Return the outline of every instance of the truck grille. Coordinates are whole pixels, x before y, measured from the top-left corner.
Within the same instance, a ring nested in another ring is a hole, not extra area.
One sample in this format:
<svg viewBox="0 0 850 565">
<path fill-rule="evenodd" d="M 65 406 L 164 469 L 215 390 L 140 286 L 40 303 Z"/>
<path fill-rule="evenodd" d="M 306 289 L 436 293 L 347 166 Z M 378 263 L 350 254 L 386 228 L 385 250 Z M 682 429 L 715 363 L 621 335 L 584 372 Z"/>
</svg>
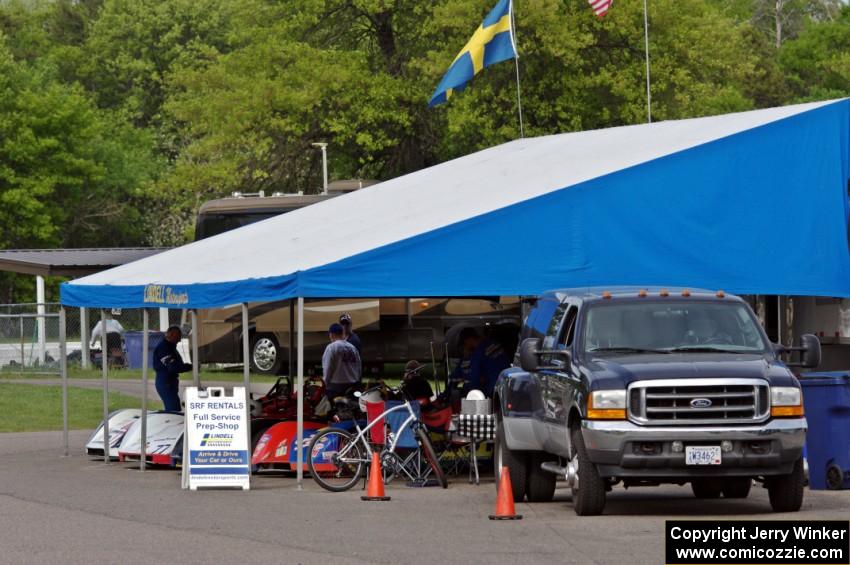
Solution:
<svg viewBox="0 0 850 565">
<path fill-rule="evenodd" d="M 755 379 L 678 379 L 674 380 L 640 381 L 629 385 L 629 418 L 639 424 L 656 425 L 720 424 L 752 423 L 764 420 L 769 416 L 769 389 L 766 381 Z"/>
</svg>

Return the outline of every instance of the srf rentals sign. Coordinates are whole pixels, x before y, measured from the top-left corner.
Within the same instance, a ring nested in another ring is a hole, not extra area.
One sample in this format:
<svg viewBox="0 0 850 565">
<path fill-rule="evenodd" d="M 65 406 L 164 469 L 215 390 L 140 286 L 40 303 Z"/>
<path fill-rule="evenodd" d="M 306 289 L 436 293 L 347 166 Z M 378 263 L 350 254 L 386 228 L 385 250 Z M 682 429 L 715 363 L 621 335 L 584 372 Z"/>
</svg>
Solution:
<svg viewBox="0 0 850 565">
<path fill-rule="evenodd" d="M 226 396 L 223 387 L 211 387 L 205 390 L 190 386 L 186 391 L 186 402 L 183 471 L 183 488 L 194 490 L 200 487 L 222 487 L 250 489 L 250 455 L 247 435 L 248 429 L 246 395 L 244 387 L 235 387 L 232 396 Z"/>
<path fill-rule="evenodd" d="M 164 285 L 157 285 L 151 284 L 144 287 L 143 303 L 177 305 L 186 305 L 189 301 L 189 297 L 188 292 L 176 292 L 170 286 Z"/>
</svg>

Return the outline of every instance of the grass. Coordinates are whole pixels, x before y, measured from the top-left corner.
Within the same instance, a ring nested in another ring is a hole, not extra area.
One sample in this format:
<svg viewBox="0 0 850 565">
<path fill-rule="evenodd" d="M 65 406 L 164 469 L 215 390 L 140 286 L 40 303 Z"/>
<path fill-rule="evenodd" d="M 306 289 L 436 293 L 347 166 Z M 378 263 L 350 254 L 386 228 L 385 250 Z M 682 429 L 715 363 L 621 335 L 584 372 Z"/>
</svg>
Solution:
<svg viewBox="0 0 850 565">
<path fill-rule="evenodd" d="M 38 386 L 0 382 L 0 432 L 21 432 L 62 430 L 61 388 L 57 386 Z M 69 428 L 74 429 L 93 429 L 102 421 L 103 405 L 102 391 L 69 387 Z M 118 393 L 110 393 L 109 399 L 110 410 L 140 407 L 141 399 Z M 161 404 L 151 398 L 149 405 L 152 410 L 161 408 Z"/>
<path fill-rule="evenodd" d="M 241 372 L 218 370 L 201 370 L 200 379 L 202 383 L 206 381 L 218 381 L 240 383 L 244 380 Z M 0 373 L 0 381 L 4 379 L 49 378 L 59 378 L 58 372 L 54 375 L 47 375 L 43 374 L 35 375 L 22 370 L 4 369 Z M 69 379 L 102 379 L 101 369 L 83 369 L 76 367 L 68 367 Z M 129 380 L 141 380 L 142 369 L 110 369 L 108 375 L 110 380 L 114 379 Z M 251 383 L 273 383 L 277 377 L 251 374 Z M 181 380 L 192 380 L 191 372 L 181 375 Z M 149 378 L 152 382 L 156 375 L 153 370 L 149 370 Z"/>
</svg>

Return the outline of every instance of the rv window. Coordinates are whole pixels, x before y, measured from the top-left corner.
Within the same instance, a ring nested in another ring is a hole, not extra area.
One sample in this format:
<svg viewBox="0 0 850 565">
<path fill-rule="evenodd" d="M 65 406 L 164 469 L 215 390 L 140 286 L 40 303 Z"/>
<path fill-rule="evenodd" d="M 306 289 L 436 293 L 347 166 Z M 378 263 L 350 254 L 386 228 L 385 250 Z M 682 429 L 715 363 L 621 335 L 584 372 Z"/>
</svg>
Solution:
<svg viewBox="0 0 850 565">
<path fill-rule="evenodd" d="M 263 220 L 279 215 L 281 212 L 277 211 L 275 212 L 244 214 L 206 214 L 199 216 L 196 228 L 195 241 L 200 240 Z"/>
</svg>

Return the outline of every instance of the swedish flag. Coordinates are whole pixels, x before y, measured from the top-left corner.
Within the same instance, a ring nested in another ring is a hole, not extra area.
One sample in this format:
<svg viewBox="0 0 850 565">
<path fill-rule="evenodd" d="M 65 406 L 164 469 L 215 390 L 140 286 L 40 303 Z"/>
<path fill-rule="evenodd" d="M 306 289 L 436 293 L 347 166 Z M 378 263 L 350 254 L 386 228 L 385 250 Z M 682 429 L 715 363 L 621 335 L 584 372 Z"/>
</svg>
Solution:
<svg viewBox="0 0 850 565">
<path fill-rule="evenodd" d="M 454 91 L 463 90 L 468 82 L 485 67 L 516 57 L 511 17 L 511 0 L 500 0 L 487 16 L 466 45 L 457 56 L 441 81 L 429 102 L 430 108 L 448 100 Z"/>
</svg>

